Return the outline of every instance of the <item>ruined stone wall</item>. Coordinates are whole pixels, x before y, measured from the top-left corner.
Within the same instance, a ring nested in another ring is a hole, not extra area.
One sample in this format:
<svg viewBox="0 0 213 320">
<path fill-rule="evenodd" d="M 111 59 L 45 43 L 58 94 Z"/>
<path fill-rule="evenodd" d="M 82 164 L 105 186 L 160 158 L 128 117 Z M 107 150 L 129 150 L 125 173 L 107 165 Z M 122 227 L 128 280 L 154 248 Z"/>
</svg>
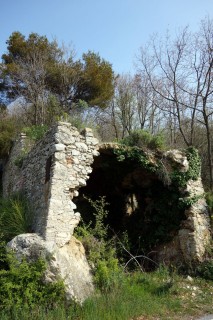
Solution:
<svg viewBox="0 0 213 320">
<path fill-rule="evenodd" d="M 185 214 L 187 219 L 182 222 L 181 227 L 178 233 L 179 240 L 180 246 L 181 251 L 184 258 L 184 262 L 189 263 L 196 261 L 202 261 L 206 250 L 206 246 L 210 243 L 210 224 L 208 210 L 204 195 L 204 191 L 202 183 L 200 176 L 197 180 L 189 180 L 185 191 L 187 192 L 189 198 L 197 198 L 197 201 L 190 206 L 186 211 L 185 209 Z"/>
<path fill-rule="evenodd" d="M 178 233 L 171 242 L 159 246 L 157 250 L 158 252 L 158 258 L 159 262 L 163 262 L 171 264 L 171 262 L 190 265 L 194 263 L 203 261 L 205 254 L 206 248 L 210 243 L 211 239 L 210 222 L 207 204 L 205 200 L 205 194 L 200 174 L 196 180 L 188 180 L 185 188 L 180 189 L 180 193 L 182 193 L 182 200 L 188 201 L 186 200 L 194 199 L 193 203 L 185 210 L 185 218 L 181 223 Z M 178 150 L 166 151 L 164 156 L 167 157 L 178 165 L 180 172 L 187 172 L 189 169 L 189 164 L 187 158 L 184 153 Z"/>
<path fill-rule="evenodd" d="M 58 246 L 62 246 L 69 241 L 73 232 L 74 228 L 78 223 L 80 219 L 80 214 L 74 211 L 76 207 L 72 201 L 73 197 L 78 196 L 78 188 L 85 185 L 91 171 L 91 166 L 94 156 L 98 154 L 97 149 L 98 140 L 94 138 L 91 130 L 86 128 L 81 135 L 70 123 L 59 123 L 47 133 L 43 139 L 36 144 L 24 159 L 21 170 L 14 165 L 14 161 L 22 151 L 26 139 L 23 135 L 20 140 L 15 144 L 4 172 L 4 196 L 20 190 L 25 190 L 34 212 L 33 223 L 33 231 L 41 236 L 48 241 L 54 241 Z"/>
</svg>

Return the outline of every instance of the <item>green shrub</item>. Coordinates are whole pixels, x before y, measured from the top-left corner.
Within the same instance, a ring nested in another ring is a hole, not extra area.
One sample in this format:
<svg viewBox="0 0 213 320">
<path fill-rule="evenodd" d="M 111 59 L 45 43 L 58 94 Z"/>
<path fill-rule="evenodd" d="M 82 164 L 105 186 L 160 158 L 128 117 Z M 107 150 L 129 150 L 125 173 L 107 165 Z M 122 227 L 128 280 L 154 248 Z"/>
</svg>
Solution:
<svg viewBox="0 0 213 320">
<path fill-rule="evenodd" d="M 93 229 L 91 229 L 92 234 L 98 239 L 101 240 L 106 240 L 108 229 L 108 225 L 105 224 L 104 221 L 107 217 L 109 212 L 106 210 L 106 206 L 110 205 L 105 201 L 105 197 L 100 197 L 95 201 L 94 201 L 91 199 L 85 197 L 93 209 L 93 215 L 95 219 L 95 223 Z"/>
<path fill-rule="evenodd" d="M 197 268 L 197 271 L 198 275 L 207 280 L 212 280 L 213 282 L 213 259 L 211 260 L 205 261 L 200 264 Z"/>
<path fill-rule="evenodd" d="M 107 259 L 101 260 L 98 261 L 97 264 L 94 277 L 95 283 L 100 290 L 106 292 L 112 289 L 114 289 L 120 285 L 121 285 L 123 278 L 122 280 L 122 275 L 123 273 L 118 263 L 118 259 L 113 256 L 113 254 L 108 251 L 109 255 Z"/>
<path fill-rule="evenodd" d="M 37 141 L 41 139 L 47 131 L 48 130 L 48 126 L 46 125 L 34 125 L 30 127 L 26 127 L 22 129 L 22 132 L 26 134 L 28 138 L 34 141 Z"/>
<path fill-rule="evenodd" d="M 124 138 L 121 142 L 121 143 L 131 147 L 135 146 L 140 147 L 146 147 L 150 149 L 162 149 L 165 147 L 163 135 L 161 134 L 153 135 L 147 131 L 143 130 L 135 130 L 128 136 Z"/>
<path fill-rule="evenodd" d="M 23 162 L 28 152 L 26 152 L 28 151 L 24 149 L 24 151 L 23 149 L 19 155 L 18 155 L 14 161 L 14 165 L 18 167 L 18 168 L 22 168 Z"/>
<path fill-rule="evenodd" d="M 6 309 L 15 307 L 18 308 L 26 307 L 29 308 L 37 306 L 37 305 L 44 306 L 51 308 L 57 305 L 57 303 L 64 301 L 64 286 L 61 280 L 55 283 L 50 283 L 44 284 L 44 275 L 46 268 L 46 264 L 43 260 L 39 259 L 34 262 L 27 262 L 25 259 L 20 262 L 17 260 L 12 252 L 7 252 L 5 255 L 5 251 L 1 256 L 2 257 L 0 272 L 0 308 Z M 5 268 L 2 267 L 2 262 L 7 263 L 7 267 Z M 1 247 L 1 251 L 3 250 Z"/>
<path fill-rule="evenodd" d="M 9 117 L 4 117 L 6 118 L 0 119 L 0 158 L 4 158 L 4 157 L 8 156 L 10 150 L 12 146 L 12 142 L 16 134 L 16 128 L 15 124 L 14 119 Z"/>
<path fill-rule="evenodd" d="M 88 260 L 93 270 L 94 274 L 94 278 L 96 286 L 102 291 L 107 291 L 111 289 L 120 283 L 121 285 L 120 277 L 122 273 L 121 267 L 119 266 L 119 262 L 116 255 L 116 250 L 115 246 L 114 239 L 107 240 L 108 230 L 109 226 L 103 222 L 109 214 L 105 207 L 109 204 L 105 202 L 105 197 L 101 197 L 94 201 L 88 198 L 86 198 L 94 210 L 93 214 L 94 218 L 94 223 L 90 222 L 87 226 L 84 222 L 77 228 L 75 236 L 76 235 L 84 246 Z"/>
<path fill-rule="evenodd" d="M 42 259 L 32 262 L 27 262 L 25 258 L 21 262 L 17 260 L 13 252 L 6 250 L 6 246 L 4 236 L 0 233 L 0 309 L 11 310 L 15 307 L 16 309 L 23 308 L 34 308 L 38 306 L 42 307 L 43 306 L 49 309 L 61 304 L 65 300 L 64 285 L 61 279 L 54 283 L 44 283 L 44 276 L 46 269 L 46 262 Z"/>
<path fill-rule="evenodd" d="M 25 197 L 21 194 L 17 194 L 9 198 L 0 198 L 0 233 L 2 233 L 6 241 L 10 241 L 14 236 L 24 233 L 31 232 L 32 214 L 31 209 L 28 202 Z"/>
</svg>

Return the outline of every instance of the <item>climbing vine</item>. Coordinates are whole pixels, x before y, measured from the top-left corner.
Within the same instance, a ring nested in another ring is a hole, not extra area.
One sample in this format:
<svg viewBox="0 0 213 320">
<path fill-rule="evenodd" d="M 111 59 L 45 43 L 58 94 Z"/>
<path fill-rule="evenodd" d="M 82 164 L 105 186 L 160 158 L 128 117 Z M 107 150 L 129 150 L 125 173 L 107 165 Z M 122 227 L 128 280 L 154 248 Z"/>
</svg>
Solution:
<svg viewBox="0 0 213 320">
<path fill-rule="evenodd" d="M 171 179 L 172 183 L 178 187 L 185 187 L 187 183 L 190 179 L 195 180 L 199 177 L 201 165 L 201 161 L 197 150 L 193 147 L 189 147 L 186 151 L 187 161 L 188 159 L 189 166 L 188 170 L 186 172 L 182 172 L 179 170 L 175 169 L 171 175 Z"/>
<path fill-rule="evenodd" d="M 123 161 L 125 160 L 135 162 L 145 169 L 156 174 L 161 175 L 162 167 L 162 161 L 158 160 L 155 162 L 151 162 L 148 154 L 138 147 L 131 147 L 121 146 L 117 149 L 114 149 L 114 152 L 117 156 L 117 161 Z M 186 148 L 186 156 L 189 164 L 189 168 L 186 172 L 182 172 L 176 168 L 174 168 L 172 173 L 169 174 L 168 180 L 177 187 L 185 187 L 187 183 L 190 179 L 195 180 L 199 177 L 201 165 L 201 161 L 197 150 L 193 147 Z M 165 166 L 163 166 L 164 170 L 165 172 Z"/>
<path fill-rule="evenodd" d="M 187 209 L 185 208 L 189 207 L 195 203 L 200 199 L 201 199 L 205 197 L 205 194 L 204 193 L 202 194 L 190 197 L 183 198 L 179 198 L 179 208 Z"/>
<path fill-rule="evenodd" d="M 120 162 L 125 160 L 133 162 L 133 161 L 139 164 L 144 168 L 151 172 L 156 172 L 157 168 L 157 164 L 153 163 L 151 163 L 149 158 L 147 154 L 140 148 L 138 147 L 133 147 L 121 146 L 117 149 L 114 149 L 114 152 L 117 156 L 117 160 L 120 161 Z"/>
</svg>

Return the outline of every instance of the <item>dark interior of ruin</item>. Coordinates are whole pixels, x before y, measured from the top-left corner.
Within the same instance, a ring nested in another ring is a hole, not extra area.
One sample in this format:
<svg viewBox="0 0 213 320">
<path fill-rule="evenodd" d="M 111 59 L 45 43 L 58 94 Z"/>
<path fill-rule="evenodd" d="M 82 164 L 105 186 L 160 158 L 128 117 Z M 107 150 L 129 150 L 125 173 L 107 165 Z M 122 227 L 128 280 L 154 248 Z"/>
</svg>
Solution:
<svg viewBox="0 0 213 320">
<path fill-rule="evenodd" d="M 171 240 L 179 228 L 181 220 L 184 220 L 184 211 L 179 208 L 178 201 L 178 196 L 171 187 L 165 186 L 163 182 L 159 179 L 157 175 L 142 168 L 137 163 L 126 161 L 119 162 L 112 150 L 100 150 L 100 156 L 96 157 L 92 166 L 92 171 L 85 187 L 79 189 L 79 196 L 73 200 L 75 202 L 84 222 L 93 221 L 92 209 L 85 197 L 96 200 L 101 196 L 105 196 L 108 204 L 106 208 L 109 212 L 105 223 L 110 225 L 110 230 L 119 235 L 126 231 L 130 240 L 132 253 L 142 249 L 146 252 L 152 250 L 154 246 Z"/>
</svg>

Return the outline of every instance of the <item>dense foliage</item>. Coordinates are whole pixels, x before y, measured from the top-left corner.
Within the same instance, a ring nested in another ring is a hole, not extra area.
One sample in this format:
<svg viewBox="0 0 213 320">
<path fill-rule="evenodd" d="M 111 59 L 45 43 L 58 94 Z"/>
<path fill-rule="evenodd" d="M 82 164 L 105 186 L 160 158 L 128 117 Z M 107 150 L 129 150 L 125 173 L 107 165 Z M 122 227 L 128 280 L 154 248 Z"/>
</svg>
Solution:
<svg viewBox="0 0 213 320">
<path fill-rule="evenodd" d="M 163 149 L 165 146 L 164 138 L 162 134 L 160 134 L 152 135 L 149 131 L 141 130 L 136 130 L 134 131 L 133 131 L 127 136 L 121 140 L 121 143 L 128 146 L 133 147 L 133 146 L 142 147 L 150 149 L 155 149 L 153 150 L 159 149 Z"/>
<path fill-rule="evenodd" d="M 66 50 L 59 47 L 56 41 L 50 42 L 47 37 L 32 33 L 27 38 L 19 32 L 13 32 L 7 42 L 7 53 L 2 55 L 3 62 L 1 66 L 0 79 L 2 91 L 7 94 L 8 99 L 13 99 L 19 97 L 24 97 L 24 105 L 28 105 L 28 119 L 31 123 L 36 125 L 50 122 L 50 117 L 55 117 L 59 116 L 65 112 L 71 112 L 79 100 L 83 100 L 90 106 L 98 106 L 102 108 L 106 107 L 113 94 L 113 83 L 114 75 L 110 63 L 103 59 L 97 53 L 89 52 L 82 55 L 82 60 L 74 61 L 74 53 L 70 52 L 68 58 L 65 58 L 66 54 Z M 55 108 L 56 104 L 49 109 L 51 96 L 55 98 L 58 104 L 58 108 Z"/>
<path fill-rule="evenodd" d="M 1 251 L 0 272 L 0 309 L 12 309 L 15 305 L 17 309 L 21 308 L 25 308 L 27 309 L 35 307 L 39 305 L 50 309 L 64 301 L 64 286 L 60 280 L 56 283 L 44 283 L 44 274 L 46 270 L 46 264 L 43 260 L 39 259 L 33 262 L 27 262 L 26 260 L 18 261 L 12 252 L 6 253 L 4 257 Z M 0 251 L 5 250 L 1 242 L 0 247 Z M 1 266 L 6 263 L 6 268 Z"/>
<path fill-rule="evenodd" d="M 48 126 L 46 125 L 38 125 L 36 126 L 35 125 L 28 127 L 24 127 L 22 130 L 22 132 L 26 134 L 27 137 L 29 137 L 29 139 L 33 141 L 37 141 L 41 139 L 47 131 L 48 130 Z"/>
</svg>

